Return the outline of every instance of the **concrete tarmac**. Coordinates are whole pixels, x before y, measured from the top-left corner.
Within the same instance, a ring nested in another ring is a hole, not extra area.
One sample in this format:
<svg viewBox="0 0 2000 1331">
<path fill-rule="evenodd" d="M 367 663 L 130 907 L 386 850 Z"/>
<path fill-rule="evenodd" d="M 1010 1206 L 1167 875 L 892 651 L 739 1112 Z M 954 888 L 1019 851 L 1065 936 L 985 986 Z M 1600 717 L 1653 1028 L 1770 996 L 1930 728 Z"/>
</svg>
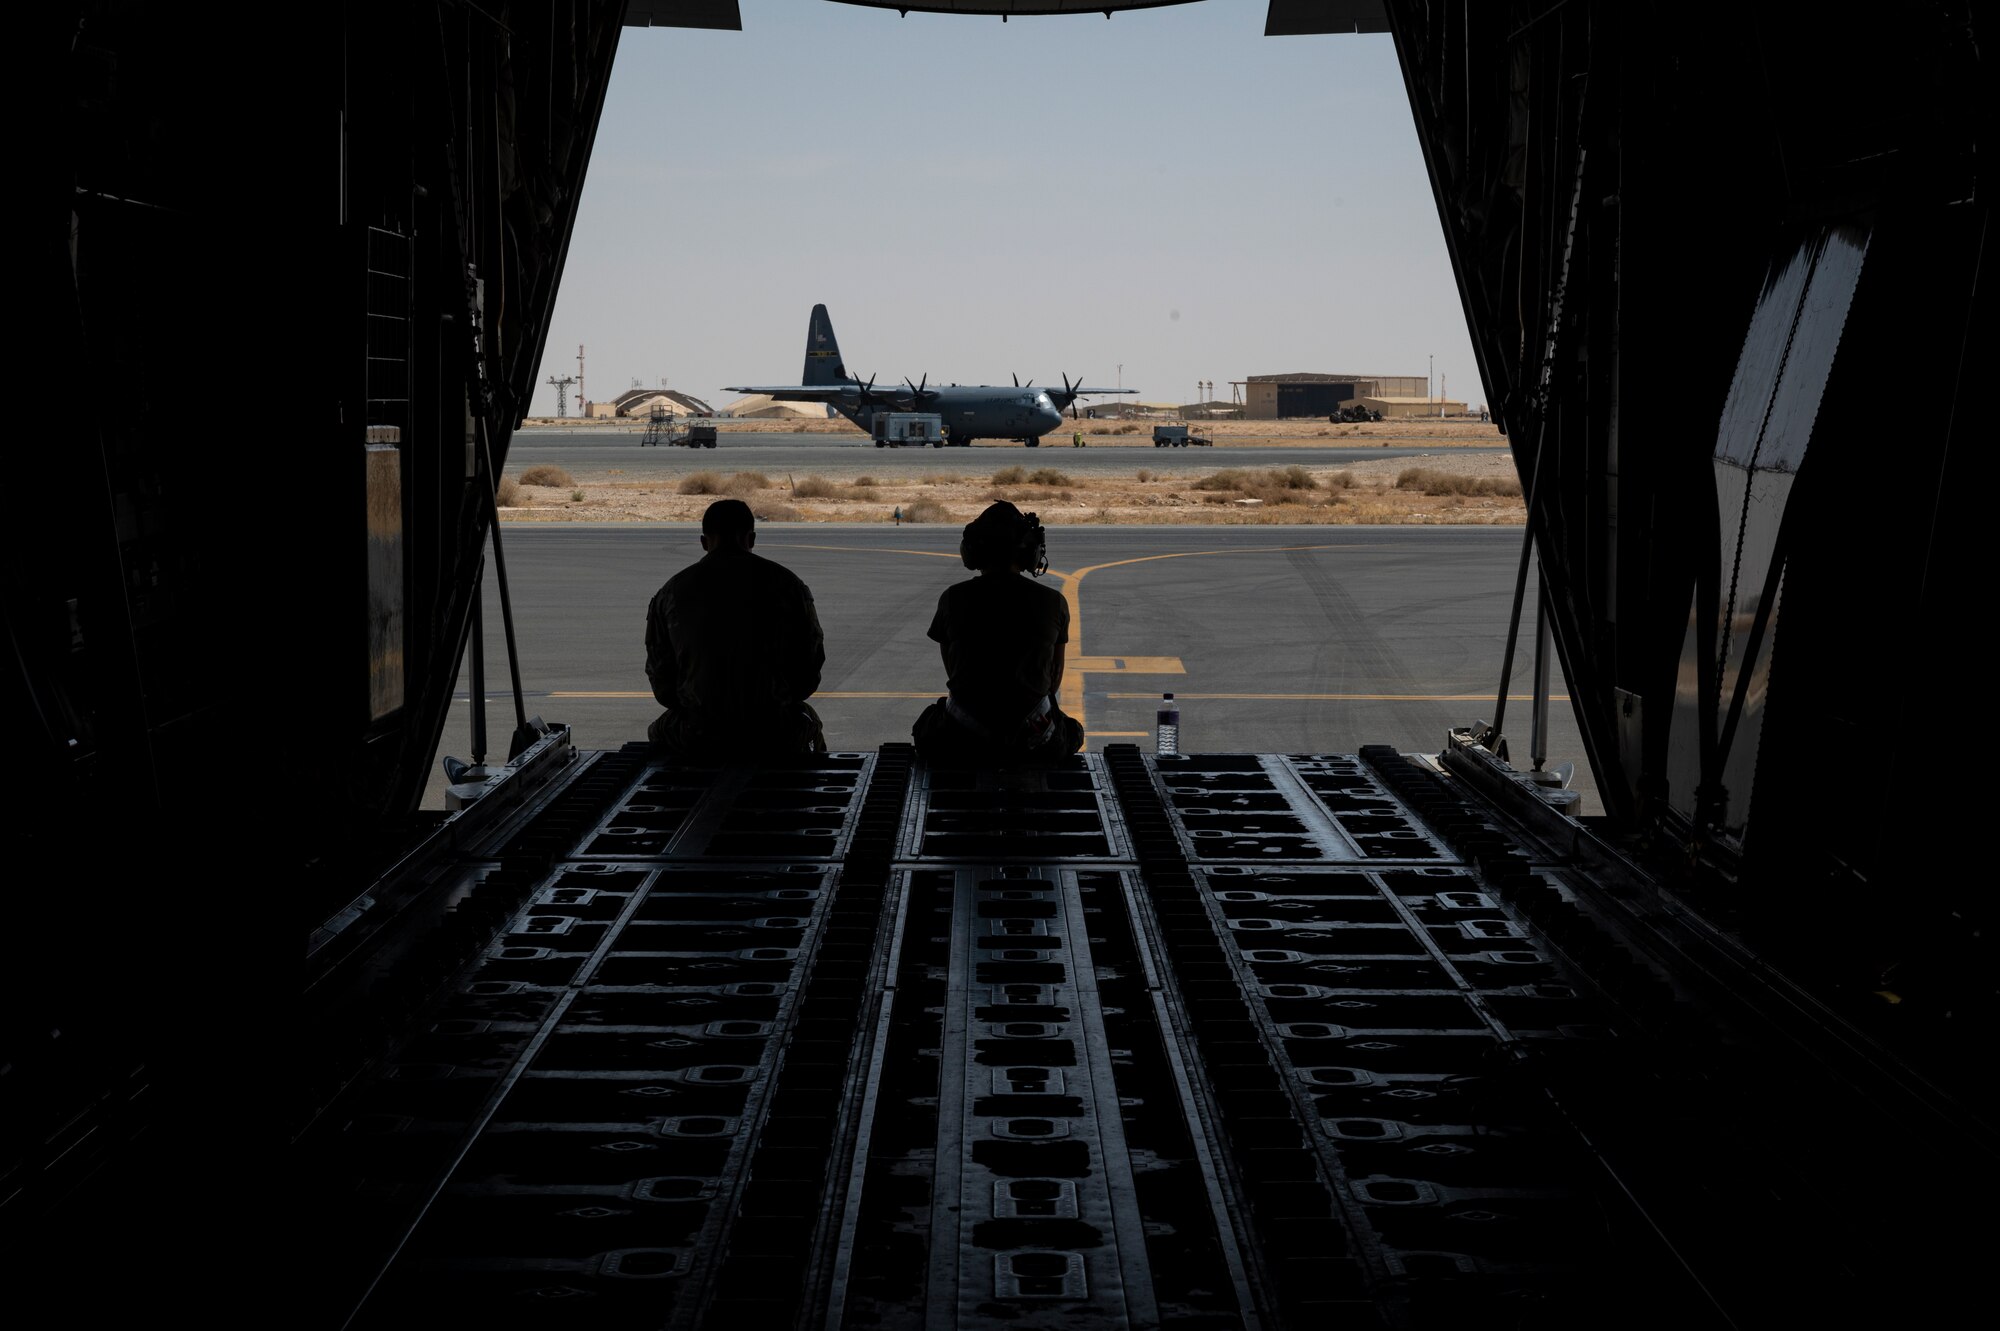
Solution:
<svg viewBox="0 0 2000 1331">
<path fill-rule="evenodd" d="M 1151 747 L 1156 700 L 1167 689 L 1180 699 L 1183 751 L 1352 752 L 1366 743 L 1436 753 L 1449 727 L 1493 718 L 1521 533 L 1518 527 L 1256 527 L 1056 527 L 1049 532 L 1050 581 L 1071 599 L 1073 637 L 1063 705 L 1084 721 L 1091 751 L 1118 741 Z M 644 609 L 661 582 L 700 555 L 697 529 L 683 524 L 507 525 L 503 530 L 528 714 L 571 725 L 578 747 L 610 750 L 642 737 L 658 710 L 644 676 Z M 942 589 L 970 575 L 957 560 L 957 527 L 767 523 L 756 550 L 791 567 L 813 588 L 828 647 L 820 694 L 813 699 L 835 751 L 907 740 L 913 719 L 946 685 L 937 647 L 924 636 Z M 499 602 L 488 575 L 485 618 L 489 761 L 504 761 L 514 720 Z M 1516 765 L 1527 766 L 1533 671 L 1532 605 L 1516 653 L 1506 723 Z M 1599 812 L 1558 662 L 1553 664 L 1550 762 L 1574 761 L 1587 812 Z M 469 672 L 464 666 L 438 753 L 470 758 Z M 442 808 L 444 780 L 435 758 L 424 807 Z"/>
</svg>

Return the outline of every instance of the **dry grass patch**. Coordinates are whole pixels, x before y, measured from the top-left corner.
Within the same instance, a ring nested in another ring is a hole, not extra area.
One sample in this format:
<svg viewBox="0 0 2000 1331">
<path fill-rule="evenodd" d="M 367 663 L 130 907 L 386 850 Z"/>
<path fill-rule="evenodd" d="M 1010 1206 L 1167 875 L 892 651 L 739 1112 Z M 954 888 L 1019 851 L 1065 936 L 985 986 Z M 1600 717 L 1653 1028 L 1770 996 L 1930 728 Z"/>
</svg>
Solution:
<svg viewBox="0 0 2000 1331">
<path fill-rule="evenodd" d="M 1398 475 L 1395 485 L 1397 489 L 1412 490 L 1431 496 L 1521 497 L 1522 489 L 1518 479 L 1464 476 L 1431 468 L 1407 468 Z"/>
<path fill-rule="evenodd" d="M 881 497 L 880 491 L 871 487 L 862 487 L 858 485 L 849 489 L 843 497 L 849 499 L 864 502 L 872 502 L 879 501 Z"/>
<path fill-rule="evenodd" d="M 1038 468 L 1026 476 L 1026 484 L 1051 487 L 1066 487 L 1078 484 L 1068 474 L 1053 468 Z"/>
<path fill-rule="evenodd" d="M 725 479 L 718 472 L 700 471 L 688 475 L 678 483 L 677 492 L 684 495 L 718 495 L 743 496 L 770 487 L 770 481 L 762 473 L 738 472 Z"/>
<path fill-rule="evenodd" d="M 804 499 L 837 497 L 840 493 L 840 487 L 834 482 L 824 477 L 814 474 L 792 484 L 791 492 L 794 497 Z"/>
<path fill-rule="evenodd" d="M 546 464 L 541 464 L 525 469 L 520 476 L 520 482 L 525 485 L 556 488 L 569 487 L 574 484 L 573 479 L 567 471 L 557 466 Z"/>
<path fill-rule="evenodd" d="M 1216 472 L 1192 482 L 1191 488 L 1203 491 L 1234 491 L 1247 494 L 1261 494 L 1268 491 L 1299 492 L 1315 490 L 1319 485 L 1304 467 L 1294 465 L 1262 471 L 1234 468 Z"/>
<path fill-rule="evenodd" d="M 854 488 L 861 489 L 877 486 L 878 481 L 870 475 L 863 475 L 855 478 L 851 483 Z"/>
<path fill-rule="evenodd" d="M 952 514 L 941 504 L 931 499 L 918 499 L 901 507 L 901 521 L 909 523 L 947 523 L 953 521 Z"/>
<path fill-rule="evenodd" d="M 995 472 L 990 479 L 995 486 L 1016 485 L 1023 483 L 1027 478 L 1026 468 L 1016 465 L 1007 467 Z"/>
<path fill-rule="evenodd" d="M 797 521 L 800 516 L 799 510 L 791 505 L 761 498 L 747 501 L 753 515 L 758 521 L 775 522 Z"/>
<path fill-rule="evenodd" d="M 496 488 L 496 502 L 499 507 L 514 507 L 519 504 L 521 497 L 519 484 L 511 477 L 503 475 Z"/>
</svg>

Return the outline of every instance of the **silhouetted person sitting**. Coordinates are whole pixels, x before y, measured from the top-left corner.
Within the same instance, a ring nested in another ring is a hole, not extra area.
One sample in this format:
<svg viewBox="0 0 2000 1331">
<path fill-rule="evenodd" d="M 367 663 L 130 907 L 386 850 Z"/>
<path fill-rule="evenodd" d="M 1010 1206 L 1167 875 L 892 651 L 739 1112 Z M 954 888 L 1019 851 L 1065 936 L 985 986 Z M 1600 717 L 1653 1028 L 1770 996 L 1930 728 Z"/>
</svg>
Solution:
<svg viewBox="0 0 2000 1331">
<path fill-rule="evenodd" d="M 826 751 L 821 721 L 806 701 L 817 689 L 826 653 L 811 591 L 792 571 L 754 553 L 754 516 L 742 500 L 724 499 L 711 504 L 703 514 L 701 544 L 706 556 L 672 576 L 649 603 L 646 630 L 646 671 L 655 698 L 667 709 L 648 729 L 649 738 L 686 762 L 741 763 L 772 757 Z"/>
<path fill-rule="evenodd" d="M 919 754 L 933 762 L 1004 765 L 1059 760 L 1077 752 L 1083 744 L 1082 726 L 1056 706 L 1069 628 L 1069 609 L 1062 594 L 1021 575 L 1046 572 L 1045 534 L 1036 517 L 1004 501 L 993 504 L 962 530 L 960 560 L 980 576 L 950 586 L 941 595 L 927 636 L 939 643 L 950 693 L 923 712 L 912 731 Z"/>
</svg>

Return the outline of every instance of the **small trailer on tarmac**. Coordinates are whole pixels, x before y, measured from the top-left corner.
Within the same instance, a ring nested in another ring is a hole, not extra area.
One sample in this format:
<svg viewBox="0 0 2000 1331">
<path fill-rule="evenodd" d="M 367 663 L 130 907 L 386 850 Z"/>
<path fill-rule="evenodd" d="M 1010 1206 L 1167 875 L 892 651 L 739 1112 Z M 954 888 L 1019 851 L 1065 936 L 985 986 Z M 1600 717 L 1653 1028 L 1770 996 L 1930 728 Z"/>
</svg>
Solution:
<svg viewBox="0 0 2000 1331">
<path fill-rule="evenodd" d="M 1213 441 L 1207 437 L 1191 433 L 1187 425 L 1155 425 L 1153 431 L 1153 443 L 1155 447 L 1211 446 Z"/>
<path fill-rule="evenodd" d="M 945 439 L 942 415 L 937 413 L 878 412 L 873 415 L 871 434 L 876 447 L 903 446 L 944 446 Z"/>
</svg>

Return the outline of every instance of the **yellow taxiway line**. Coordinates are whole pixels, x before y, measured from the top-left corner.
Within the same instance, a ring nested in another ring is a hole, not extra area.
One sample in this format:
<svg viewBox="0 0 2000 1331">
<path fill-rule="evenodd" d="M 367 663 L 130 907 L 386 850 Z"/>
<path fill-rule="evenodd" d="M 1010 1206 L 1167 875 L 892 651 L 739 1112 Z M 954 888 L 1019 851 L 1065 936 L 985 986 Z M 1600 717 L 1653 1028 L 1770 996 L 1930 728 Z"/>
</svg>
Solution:
<svg viewBox="0 0 2000 1331">
<path fill-rule="evenodd" d="M 1083 620 L 1080 590 L 1083 579 L 1091 573 L 1111 568 L 1169 559 L 1250 553 L 1268 553 L 1335 549 L 1344 547 L 1328 544 L 1177 552 L 1130 558 L 1089 566 L 1069 572 L 1053 569 L 1048 572 L 1059 580 L 1070 614 L 1070 632 L 1058 702 L 1063 711 L 1076 719 L 1090 738 L 1114 732 L 1089 732 L 1085 709 L 1086 677 L 1103 673 L 1184 674 L 1186 669 L 1178 657 L 1122 657 L 1085 655 L 1083 648 Z M 1130 695 L 1138 698 L 1156 695 Z"/>
<path fill-rule="evenodd" d="M 1250 693 L 1211 692 L 1207 693 L 1176 693 L 1177 700 L 1323 701 L 1438 702 L 1471 702 L 1492 701 L 1494 696 L 1488 693 L 1432 694 L 1310 693 Z M 1154 693 L 1105 693 L 1106 699 L 1131 700 L 1158 698 Z M 1533 701 L 1533 694 L 1508 694 L 1508 701 Z M 1550 701 L 1569 702 L 1569 695 L 1550 695 Z"/>
</svg>

